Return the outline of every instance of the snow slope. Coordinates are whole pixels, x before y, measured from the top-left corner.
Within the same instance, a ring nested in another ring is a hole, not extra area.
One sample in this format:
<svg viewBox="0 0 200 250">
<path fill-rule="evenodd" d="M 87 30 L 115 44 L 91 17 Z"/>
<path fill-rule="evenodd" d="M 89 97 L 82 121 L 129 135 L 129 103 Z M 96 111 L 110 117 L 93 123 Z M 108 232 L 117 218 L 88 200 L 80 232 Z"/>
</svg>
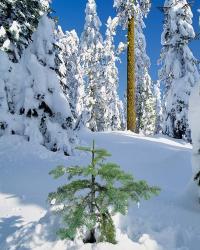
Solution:
<svg viewBox="0 0 200 250">
<path fill-rule="evenodd" d="M 22 138 L 15 136 L 1 137 L 0 143 L 0 250 L 27 250 L 31 249 L 38 250 L 106 250 L 199 250 L 200 238 L 200 232 L 199 215 L 200 209 L 191 179 L 192 175 L 191 160 L 191 146 L 180 140 L 172 140 L 167 137 L 145 137 L 128 132 L 116 132 L 94 133 L 82 130 L 81 135 L 83 145 L 90 145 L 93 138 L 95 138 L 97 146 L 107 148 L 112 154 L 111 160 L 118 163 L 127 171 L 133 173 L 137 179 L 145 179 L 151 184 L 160 186 L 162 190 L 161 195 L 136 205 L 132 204 L 126 217 L 116 216 L 115 221 L 117 228 L 117 246 L 103 243 L 94 246 L 84 245 L 78 240 L 74 243 L 67 241 L 56 241 L 55 233 L 59 223 L 57 219 L 49 215 L 46 199 L 49 192 L 54 191 L 61 182 L 53 180 L 47 173 L 58 164 L 87 163 L 89 159 L 87 155 L 83 153 L 77 157 L 66 157 L 59 153 L 48 152 L 44 147 L 25 142 Z"/>
</svg>

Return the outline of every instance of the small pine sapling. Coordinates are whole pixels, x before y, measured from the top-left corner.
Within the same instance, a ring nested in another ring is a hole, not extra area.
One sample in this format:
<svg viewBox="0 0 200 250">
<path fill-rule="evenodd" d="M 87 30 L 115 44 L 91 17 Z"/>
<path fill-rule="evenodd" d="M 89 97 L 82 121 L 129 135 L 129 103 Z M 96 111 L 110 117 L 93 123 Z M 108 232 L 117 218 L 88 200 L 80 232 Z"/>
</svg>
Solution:
<svg viewBox="0 0 200 250">
<path fill-rule="evenodd" d="M 106 162 L 105 159 L 111 156 L 105 149 L 97 149 L 96 150 L 94 140 L 92 148 L 86 147 L 79 147 L 76 149 L 91 153 L 91 162 L 87 167 L 79 166 L 75 166 L 67 167 L 59 166 L 49 173 L 56 179 L 66 175 L 69 182 L 63 186 L 58 188 L 56 192 L 50 193 L 48 198 L 50 203 L 56 205 L 58 209 L 56 210 L 63 218 L 64 223 L 66 227 L 59 230 L 58 233 L 61 239 L 67 239 L 74 240 L 78 232 L 82 232 L 84 239 L 83 238 L 84 243 L 107 242 L 116 244 L 116 234 L 115 227 L 112 216 L 118 213 L 125 215 L 127 212 L 130 201 L 138 202 L 142 199 L 148 200 L 153 195 L 157 195 L 160 190 L 158 187 L 151 187 L 144 181 L 136 181 L 133 176 L 124 172 L 117 164 Z"/>
</svg>

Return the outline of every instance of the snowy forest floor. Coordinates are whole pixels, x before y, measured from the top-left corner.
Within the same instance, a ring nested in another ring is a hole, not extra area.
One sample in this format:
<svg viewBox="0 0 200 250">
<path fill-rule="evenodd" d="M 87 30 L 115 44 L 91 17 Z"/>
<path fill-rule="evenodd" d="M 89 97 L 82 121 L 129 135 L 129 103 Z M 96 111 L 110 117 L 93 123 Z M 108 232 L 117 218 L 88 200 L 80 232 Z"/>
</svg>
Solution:
<svg viewBox="0 0 200 250">
<path fill-rule="evenodd" d="M 25 142 L 22 138 L 15 136 L 4 137 L 0 139 L 0 250 L 27 250 L 31 249 L 38 250 L 92 250 L 96 249 L 103 250 L 199 250 L 200 240 L 200 225 L 199 220 L 200 206 L 197 200 L 195 187 L 191 182 L 192 175 L 191 160 L 191 145 L 187 144 L 182 141 L 174 140 L 162 136 L 152 137 L 146 137 L 127 132 L 116 132 L 94 133 L 82 130 L 81 135 L 82 145 L 91 145 L 94 138 L 97 146 L 105 148 L 112 153 L 111 161 L 118 163 L 123 169 L 133 174 L 138 179 L 145 179 L 150 184 L 159 186 L 162 190 L 160 195 L 140 204 L 131 204 L 127 217 L 116 216 L 115 221 L 117 228 L 117 246 L 103 243 L 95 245 L 83 245 L 80 240 L 73 243 L 66 241 L 56 241 L 55 235 L 57 222 L 47 212 L 48 208 L 47 199 L 48 193 L 55 190 L 62 180 L 54 180 L 48 175 L 49 171 L 58 165 L 64 164 L 66 166 L 73 164 L 88 163 L 89 157 L 84 153 L 78 156 L 66 157 L 59 153 L 48 152 L 44 147 Z"/>
</svg>

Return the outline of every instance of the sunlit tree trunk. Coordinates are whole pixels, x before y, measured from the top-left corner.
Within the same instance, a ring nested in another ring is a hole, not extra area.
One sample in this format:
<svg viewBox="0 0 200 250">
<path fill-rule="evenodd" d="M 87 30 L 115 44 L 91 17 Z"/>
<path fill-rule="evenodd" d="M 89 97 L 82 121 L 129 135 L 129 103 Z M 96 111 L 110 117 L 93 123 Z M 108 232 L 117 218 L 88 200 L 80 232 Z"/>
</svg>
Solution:
<svg viewBox="0 0 200 250">
<path fill-rule="evenodd" d="M 135 39 L 134 25 L 135 27 L 134 18 L 133 16 L 129 21 L 128 28 L 128 40 L 127 69 L 127 129 L 132 131 L 135 132 L 136 132 L 136 114 L 135 101 L 136 103 L 135 96 L 135 47 L 134 41 Z"/>
</svg>

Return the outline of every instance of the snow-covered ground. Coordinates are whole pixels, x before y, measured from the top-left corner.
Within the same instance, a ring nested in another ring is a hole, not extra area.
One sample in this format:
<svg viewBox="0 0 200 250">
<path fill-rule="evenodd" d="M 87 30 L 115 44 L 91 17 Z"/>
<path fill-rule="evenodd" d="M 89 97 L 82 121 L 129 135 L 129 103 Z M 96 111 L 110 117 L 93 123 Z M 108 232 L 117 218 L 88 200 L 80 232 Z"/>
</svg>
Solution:
<svg viewBox="0 0 200 250">
<path fill-rule="evenodd" d="M 25 142 L 22 138 L 15 136 L 4 137 L 0 139 L 0 250 L 27 250 L 31 249 L 38 250 L 116 250 L 199 250 L 200 240 L 200 225 L 199 220 L 200 206 L 197 200 L 195 187 L 191 182 L 192 175 L 191 160 L 191 146 L 182 141 L 174 140 L 162 136 L 152 137 L 145 137 L 128 132 L 118 132 L 92 133 L 84 130 L 81 134 L 82 144 L 91 146 L 92 138 L 96 140 L 97 146 L 105 148 L 112 153 L 111 160 L 121 165 L 125 170 L 134 174 L 137 179 L 145 179 L 151 184 L 160 186 L 162 190 L 160 195 L 140 204 L 131 205 L 127 217 L 116 216 L 115 221 L 118 229 L 117 234 L 118 245 L 103 244 L 93 245 L 83 245 L 81 241 L 73 243 L 68 241 L 56 241 L 56 227 L 59 222 L 47 213 L 48 208 L 47 199 L 48 193 L 55 190 L 61 180 L 53 180 L 48 174 L 51 169 L 60 164 L 70 165 L 72 163 L 87 163 L 90 158 L 84 153 L 77 157 L 66 157 L 59 153 L 48 152 L 44 147 Z"/>
</svg>

